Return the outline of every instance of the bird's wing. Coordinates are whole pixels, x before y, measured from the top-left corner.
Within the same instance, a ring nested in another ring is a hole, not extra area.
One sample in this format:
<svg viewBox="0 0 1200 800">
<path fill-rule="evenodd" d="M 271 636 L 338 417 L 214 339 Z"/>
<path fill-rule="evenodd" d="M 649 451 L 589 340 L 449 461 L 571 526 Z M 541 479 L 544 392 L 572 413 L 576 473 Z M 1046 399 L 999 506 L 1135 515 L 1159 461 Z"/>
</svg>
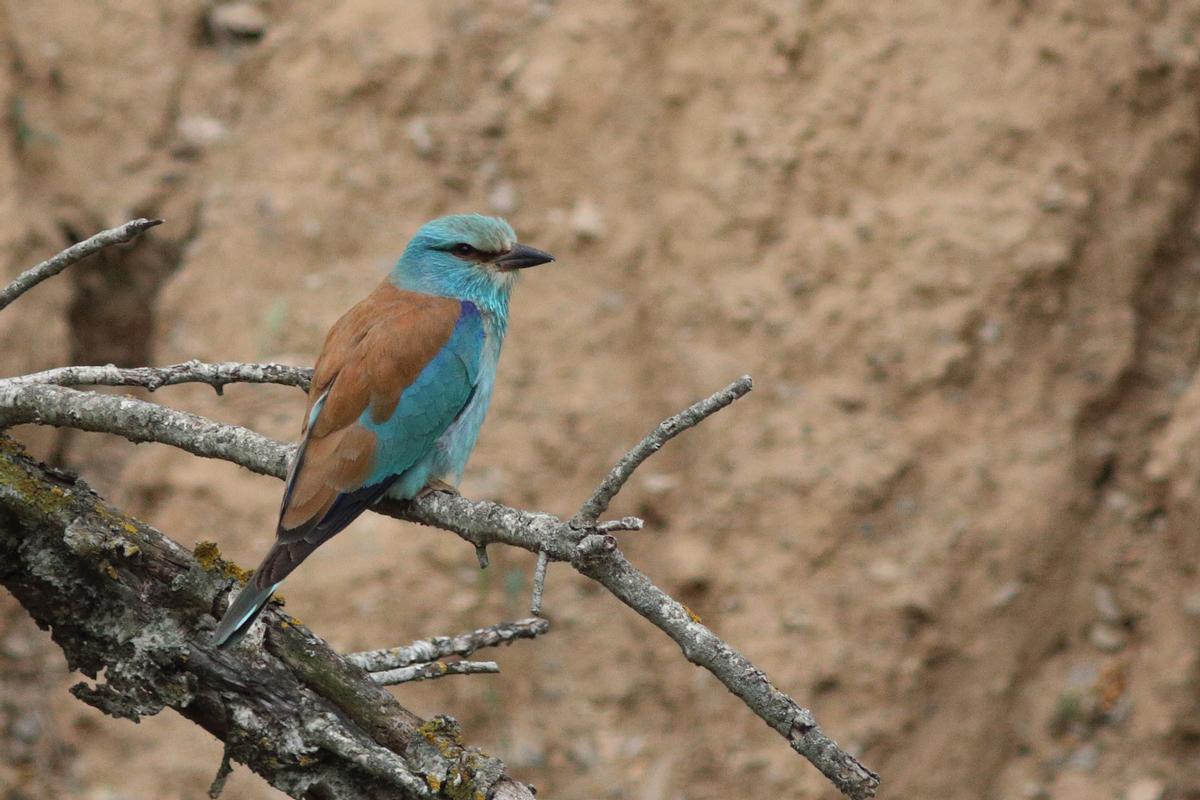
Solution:
<svg viewBox="0 0 1200 800">
<path fill-rule="evenodd" d="M 314 372 L 304 438 L 289 475 L 282 502 L 276 542 L 254 577 L 260 588 L 276 584 L 321 543 L 342 529 L 385 493 L 396 477 L 420 461 L 469 402 L 477 380 L 484 333 L 480 311 L 469 302 L 399 290 L 387 282 L 344 315 L 329 333 Z"/>
</svg>

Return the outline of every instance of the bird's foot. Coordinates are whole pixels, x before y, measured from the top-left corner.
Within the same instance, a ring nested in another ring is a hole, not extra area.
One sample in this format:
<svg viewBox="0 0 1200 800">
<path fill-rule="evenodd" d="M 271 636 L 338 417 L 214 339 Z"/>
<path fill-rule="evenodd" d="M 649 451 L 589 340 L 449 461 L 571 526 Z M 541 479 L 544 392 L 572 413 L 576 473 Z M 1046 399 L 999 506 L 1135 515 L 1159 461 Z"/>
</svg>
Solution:
<svg viewBox="0 0 1200 800">
<path fill-rule="evenodd" d="M 461 494 L 456 487 L 440 479 L 433 479 L 415 495 L 414 499 L 421 499 L 435 492 L 439 492 L 457 496 Z"/>
</svg>

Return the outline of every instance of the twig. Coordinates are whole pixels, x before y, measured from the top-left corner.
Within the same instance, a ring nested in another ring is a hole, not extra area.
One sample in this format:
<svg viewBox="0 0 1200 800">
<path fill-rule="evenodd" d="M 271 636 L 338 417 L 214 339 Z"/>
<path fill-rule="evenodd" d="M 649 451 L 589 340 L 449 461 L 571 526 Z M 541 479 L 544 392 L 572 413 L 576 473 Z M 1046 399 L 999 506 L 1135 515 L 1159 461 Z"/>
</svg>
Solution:
<svg viewBox="0 0 1200 800">
<path fill-rule="evenodd" d="M 160 367 L 119 368 L 111 364 L 103 366 L 75 366 L 59 368 L 0 380 L 22 385 L 45 384 L 64 386 L 104 385 L 109 386 L 131 386 L 144 388 L 152 392 L 162 387 L 187 383 L 203 383 L 212 386 L 220 393 L 225 385 L 233 383 L 264 383 L 294 386 L 307 391 L 312 375 L 312 369 L 274 363 L 250 363 L 230 362 L 208 363 L 192 360 L 187 362 Z"/>
<path fill-rule="evenodd" d="M 537 560 L 534 574 L 530 613 L 536 616 L 540 616 L 545 582 L 549 559 L 548 554 L 544 551 L 538 551 Z"/>
<path fill-rule="evenodd" d="M 20 274 L 0 292 L 0 310 L 2 310 L 26 292 L 41 282 L 61 272 L 70 266 L 106 247 L 131 241 L 147 230 L 162 223 L 163 219 L 147 219 L 141 218 L 126 223 L 118 227 L 103 231 L 62 251 L 53 257 Z"/>
<path fill-rule="evenodd" d="M 644 520 L 637 517 L 627 516 L 619 519 L 599 523 L 595 526 L 597 531 L 602 532 L 641 531 L 644 527 Z"/>
<path fill-rule="evenodd" d="M 439 678 L 450 675 L 459 675 L 493 673 L 500 673 L 500 668 L 496 662 L 454 661 L 437 661 L 430 663 L 424 663 L 371 674 L 371 678 L 379 685 L 386 686 Z"/>
<path fill-rule="evenodd" d="M 610 503 L 638 467 L 651 455 L 659 450 L 665 443 L 684 431 L 694 426 L 749 392 L 754 385 L 750 375 L 744 375 L 725 388 L 662 422 L 617 463 L 570 522 L 575 528 L 584 528 L 590 526 L 606 511 Z"/>
<path fill-rule="evenodd" d="M 426 663 L 453 656 L 467 657 L 480 649 L 509 644 L 518 639 L 532 639 L 548 631 L 551 624 L 546 620 L 530 618 L 511 622 L 505 622 L 453 636 L 439 636 L 413 642 L 406 646 L 354 653 L 344 656 L 348 660 L 369 672 L 376 672 L 403 667 L 419 663 Z"/>
<path fill-rule="evenodd" d="M 391 516 L 452 531 L 478 549 L 497 542 L 536 553 L 545 552 L 551 561 L 571 562 L 578 571 L 596 581 L 675 640 L 691 662 L 706 668 L 852 800 L 874 798 L 880 778 L 839 746 L 818 727 L 811 712 L 772 685 L 765 674 L 697 620 L 626 560 L 612 536 L 597 532 L 594 523 L 581 523 L 580 515 L 568 522 L 548 514 L 530 512 L 435 491 L 413 502 L 383 501 L 372 509 Z M 29 421 L 117 434 L 133 441 L 159 441 L 198 455 L 225 459 L 257 472 L 283 478 L 293 448 L 250 431 L 130 398 L 96 395 L 53 386 L 25 386 L 0 383 L 0 428 Z M 599 508 L 599 513 L 640 462 L 668 439 L 746 393 L 752 387 L 748 376 L 659 426 L 655 432 L 620 461 L 584 509 Z"/>
<path fill-rule="evenodd" d="M 233 770 L 231 759 L 231 750 L 229 746 L 225 744 L 221 761 L 216 774 L 208 790 L 208 797 L 212 800 L 218 800 L 224 790 L 228 778 Z"/>
</svg>

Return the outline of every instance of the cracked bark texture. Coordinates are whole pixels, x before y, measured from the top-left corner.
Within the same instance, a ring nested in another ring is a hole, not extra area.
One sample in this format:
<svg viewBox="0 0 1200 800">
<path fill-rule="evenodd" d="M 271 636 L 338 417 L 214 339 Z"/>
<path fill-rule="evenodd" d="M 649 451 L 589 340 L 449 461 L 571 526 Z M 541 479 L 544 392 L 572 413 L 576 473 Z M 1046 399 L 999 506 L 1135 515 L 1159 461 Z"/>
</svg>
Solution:
<svg viewBox="0 0 1200 800">
<path fill-rule="evenodd" d="M 527 788 L 505 777 L 503 763 L 463 744 L 456 722 L 443 716 L 428 722 L 406 710 L 360 668 L 340 657 L 274 604 L 267 612 L 263 645 L 215 651 L 209 643 L 216 604 L 240 571 L 220 559 L 212 547 L 198 547 L 195 555 L 101 499 L 76 477 L 39 465 L 9 438 L 0 436 L 0 580 L 63 651 L 70 667 L 91 679 L 72 688 L 74 696 L 113 716 L 136 720 L 171 708 L 223 741 L 231 758 L 245 764 L 279 789 L 296 798 L 533 797 Z"/>
</svg>

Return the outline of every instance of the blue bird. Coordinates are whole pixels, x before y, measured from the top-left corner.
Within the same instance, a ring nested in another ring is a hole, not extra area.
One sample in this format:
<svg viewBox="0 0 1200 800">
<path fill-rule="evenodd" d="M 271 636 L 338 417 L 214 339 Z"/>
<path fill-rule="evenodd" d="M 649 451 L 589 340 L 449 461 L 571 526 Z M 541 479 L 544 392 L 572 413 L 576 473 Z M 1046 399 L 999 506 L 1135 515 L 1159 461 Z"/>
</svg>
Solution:
<svg viewBox="0 0 1200 800">
<path fill-rule="evenodd" d="M 407 500 L 431 490 L 453 490 L 458 483 L 486 415 L 508 319 L 509 300 L 518 270 L 554 261 L 550 254 L 518 243 L 512 227 L 502 219 L 475 214 L 438 218 L 420 227 L 383 283 L 338 320 L 328 334 L 315 368 L 301 440 L 286 482 L 274 544 L 219 623 L 212 639 L 217 646 L 227 646 L 241 639 L 284 578 L 321 544 L 339 532 L 384 495 Z"/>
</svg>

